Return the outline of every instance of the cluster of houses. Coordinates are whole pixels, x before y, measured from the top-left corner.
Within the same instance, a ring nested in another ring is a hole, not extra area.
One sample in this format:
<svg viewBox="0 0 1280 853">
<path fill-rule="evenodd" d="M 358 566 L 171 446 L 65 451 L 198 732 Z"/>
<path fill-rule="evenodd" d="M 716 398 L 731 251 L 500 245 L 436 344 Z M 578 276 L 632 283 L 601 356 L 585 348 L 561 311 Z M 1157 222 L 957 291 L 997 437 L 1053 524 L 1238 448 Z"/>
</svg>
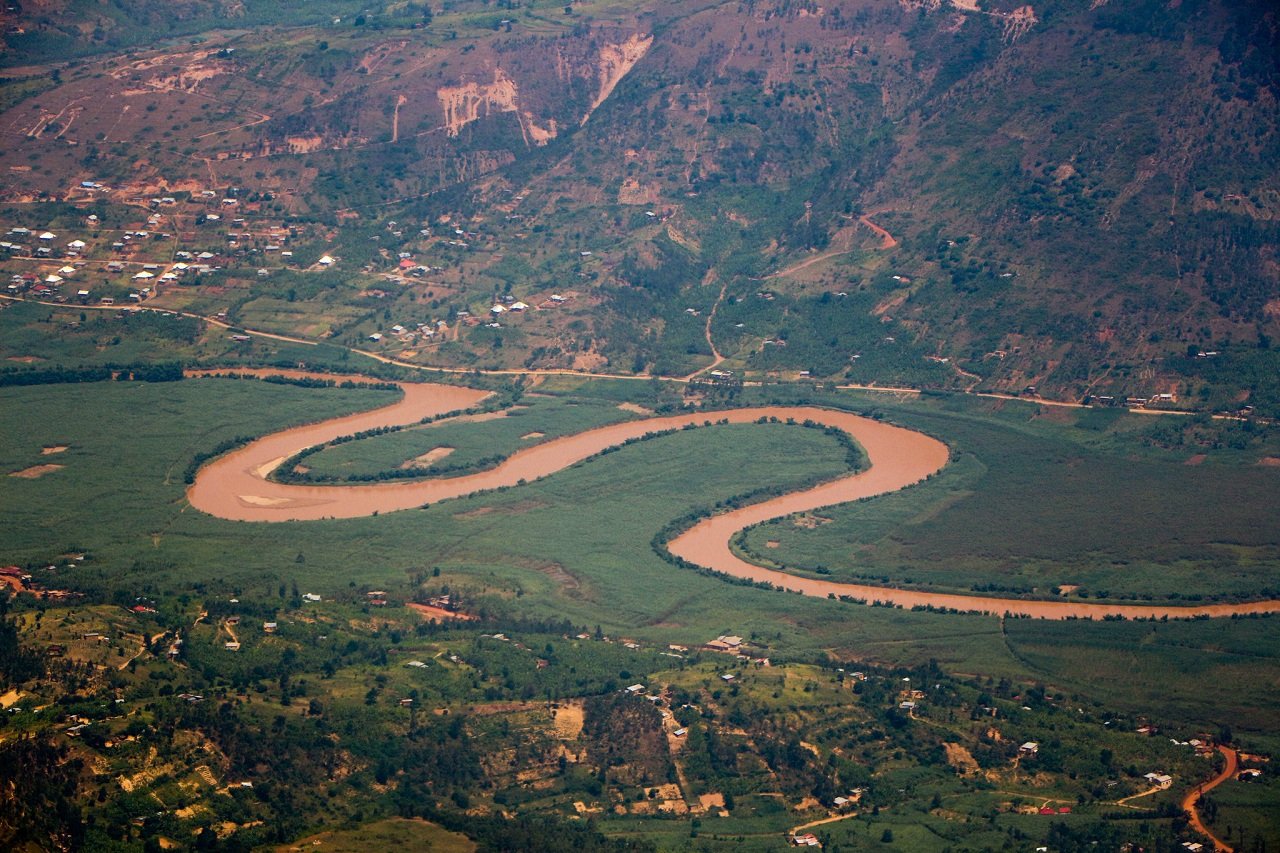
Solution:
<svg viewBox="0 0 1280 853">
<path fill-rule="evenodd" d="M 85 239 L 75 238 L 64 244 L 53 231 L 38 232 L 22 226 L 9 229 L 0 242 L 0 258 L 13 257 L 43 261 L 66 260 L 59 270 L 46 269 L 39 274 L 13 275 L 7 291 L 12 295 L 29 291 L 39 298 L 65 302 L 72 298 L 57 291 L 66 278 L 101 271 L 114 275 L 125 272 L 126 265 L 141 266 L 144 260 L 135 258 L 146 245 L 159 242 L 162 254 L 173 242 L 176 234 L 162 229 L 165 218 L 175 217 L 171 209 L 183 202 L 174 196 L 128 198 L 130 204 L 145 205 L 150 209 L 144 227 L 120 232 L 100 232 L 103 223 L 96 214 L 86 215 L 85 226 L 96 234 L 105 235 L 101 245 L 109 259 L 104 265 L 86 269 L 89 264 L 101 265 L 103 258 L 84 259 L 91 248 Z M 147 299 L 156 284 L 173 282 L 185 274 L 211 272 L 221 268 L 216 264 L 223 254 L 242 256 L 251 253 L 278 253 L 283 263 L 289 263 L 293 251 L 283 248 L 290 238 L 298 235 L 295 229 L 279 225 L 267 226 L 255 233 L 239 215 L 229 220 L 233 230 L 225 234 L 225 248 L 209 251 L 181 250 L 174 253 L 175 264 L 146 263 L 131 281 L 148 285 L 129 295 L 135 302 Z M 257 201 L 241 202 L 241 189 L 232 187 L 223 194 L 208 189 L 192 195 L 185 204 L 196 225 L 222 222 L 224 214 L 232 215 L 261 209 Z M 97 191 L 107 189 L 97 181 L 85 180 L 80 185 L 84 190 Z M 90 291 L 81 289 L 75 296 L 86 302 Z M 269 270 L 258 269 L 259 278 L 269 274 Z M 328 264 L 335 262 L 326 256 Z"/>
<path fill-rule="evenodd" d="M 210 262 L 219 257 L 214 253 L 206 251 L 198 253 L 175 251 L 176 262 L 166 264 L 128 260 L 149 240 L 164 240 L 172 238 L 170 233 L 130 229 L 110 244 L 111 259 L 92 268 L 84 257 L 88 245 L 84 240 L 74 239 L 63 245 L 56 244 L 59 235 L 45 231 L 34 238 L 41 244 L 34 248 L 10 241 L 0 241 L 0 248 L 7 256 L 63 263 L 57 269 L 46 267 L 43 272 L 20 272 L 11 274 L 6 290 L 11 296 L 30 292 L 34 297 L 66 303 L 73 297 L 82 304 L 88 302 L 92 295 L 90 288 L 81 286 L 73 294 L 61 292 L 70 280 L 85 278 L 95 272 L 104 272 L 112 276 L 124 274 L 129 264 L 138 270 L 129 278 L 137 290 L 128 294 L 131 300 L 140 302 L 156 294 L 160 285 L 175 282 L 187 274 L 211 272 L 218 268 Z M 6 236 L 30 235 L 30 229 L 14 228 Z M 114 304 L 114 298 L 109 296 L 99 300 L 103 304 Z"/>
<path fill-rule="evenodd" d="M 368 335 L 368 339 L 376 343 L 385 339 L 389 334 L 401 343 L 406 345 L 419 341 L 431 342 L 439 336 L 443 336 L 449 327 L 445 320 L 432 320 L 424 323 L 416 323 L 409 327 L 399 323 L 392 326 L 387 333 L 375 332 Z"/>
<path fill-rule="evenodd" d="M 1176 404 L 1178 399 L 1175 393 L 1167 392 L 1161 392 L 1146 396 L 1131 395 L 1122 397 L 1111 395 L 1090 395 L 1083 398 L 1082 404 L 1101 408 L 1118 407 L 1133 409 L 1142 409 L 1150 406 L 1171 405 Z M 1028 387 L 1034 395 L 1034 386 L 1028 386 Z"/>
<path fill-rule="evenodd" d="M 489 328 L 500 328 L 501 324 L 497 321 L 505 314 L 519 314 L 531 309 L 531 305 L 509 294 L 507 294 L 495 299 L 488 312 L 490 319 L 486 324 Z M 537 306 L 538 310 L 556 306 L 567 302 L 567 297 L 559 293 L 552 293 L 547 300 Z M 468 319 L 468 325 L 473 325 L 481 321 L 474 319 Z M 470 316 L 463 312 L 459 312 L 460 316 Z"/>
<path fill-rule="evenodd" d="M 25 592 L 45 601 L 59 601 L 82 597 L 82 593 L 67 590 L 47 588 L 35 581 L 30 573 L 16 566 L 0 567 L 0 588 L 9 587 L 14 593 Z M 55 568 L 49 565 L 49 569 Z"/>
</svg>

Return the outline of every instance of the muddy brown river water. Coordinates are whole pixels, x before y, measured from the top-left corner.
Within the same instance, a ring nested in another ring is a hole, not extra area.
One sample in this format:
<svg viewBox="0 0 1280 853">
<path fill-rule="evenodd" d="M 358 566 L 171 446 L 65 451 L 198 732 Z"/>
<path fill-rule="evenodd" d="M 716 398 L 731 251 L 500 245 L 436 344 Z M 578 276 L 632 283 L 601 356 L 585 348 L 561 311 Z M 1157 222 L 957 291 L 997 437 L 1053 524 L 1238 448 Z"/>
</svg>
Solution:
<svg viewBox="0 0 1280 853">
<path fill-rule="evenodd" d="M 764 417 L 813 421 L 845 431 L 864 448 L 870 465 L 863 471 L 705 519 L 669 542 L 670 552 L 688 561 L 738 578 L 767 582 L 802 594 L 824 598 L 844 596 L 910 608 L 920 606 L 1054 619 L 1120 617 L 1131 618 L 1182 618 L 1280 612 L 1280 601 L 1186 606 L 1136 605 L 995 598 L 808 579 L 750 563 L 734 554 L 728 543 L 741 530 L 768 520 L 894 491 L 921 481 L 942 468 L 950 457 L 945 444 L 925 434 L 848 413 L 814 407 L 758 407 L 627 421 L 548 441 L 516 452 L 493 469 L 459 477 L 364 485 L 293 485 L 268 481 L 268 474 L 296 452 L 361 430 L 417 423 L 422 419 L 474 406 L 488 396 L 487 392 L 455 386 L 405 383 L 403 398 L 390 406 L 271 434 L 202 466 L 187 494 L 192 507 L 221 518 L 250 522 L 275 522 L 360 517 L 402 510 L 546 477 L 612 446 L 647 433 L 714 421 L 749 423 Z"/>
</svg>

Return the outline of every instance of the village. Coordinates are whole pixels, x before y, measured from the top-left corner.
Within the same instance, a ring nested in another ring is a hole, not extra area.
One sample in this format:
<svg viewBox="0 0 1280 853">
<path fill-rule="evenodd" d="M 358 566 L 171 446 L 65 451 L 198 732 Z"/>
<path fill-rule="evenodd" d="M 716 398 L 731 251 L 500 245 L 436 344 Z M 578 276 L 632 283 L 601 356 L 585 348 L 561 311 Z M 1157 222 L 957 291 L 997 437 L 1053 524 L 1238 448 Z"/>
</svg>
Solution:
<svg viewBox="0 0 1280 853">
<path fill-rule="evenodd" d="M 334 598 L 295 589 L 285 605 L 240 596 L 204 606 L 187 627 L 162 627 L 172 622 L 150 598 L 127 600 L 114 611 L 57 601 L 42 625 L 50 664 L 96 668 L 87 696 L 134 670 L 164 683 L 178 709 L 231 700 L 292 706 L 305 716 L 342 708 L 338 697 L 307 690 L 301 703 L 250 689 L 250 684 L 208 683 L 196 677 L 210 646 L 260 662 L 277 658 L 286 649 L 328 645 L 341 636 L 392 637 L 391 646 L 380 644 L 371 669 L 352 659 L 365 708 L 438 719 L 463 715 L 482 739 L 495 736 L 490 720 L 502 720 L 528 757 L 514 766 L 494 765 L 489 771 L 500 787 L 578 819 L 601 815 L 652 820 L 701 819 L 704 832 L 716 832 L 714 820 L 733 824 L 778 798 L 795 818 L 784 839 L 792 846 L 822 848 L 834 823 L 887 819 L 919 798 L 886 770 L 855 771 L 855 757 L 892 754 L 898 731 L 938 738 L 945 750 L 941 789 L 992 791 L 1003 797 L 1000 813 L 1058 820 L 1107 808 L 1136 810 L 1170 792 L 1193 791 L 1224 749 L 1208 733 L 1166 738 L 1152 721 L 1095 718 L 1066 722 L 1076 713 L 1043 692 L 1012 692 L 1003 699 L 930 673 L 798 664 L 773 644 L 725 632 L 696 646 L 673 642 L 662 646 L 585 630 L 553 636 L 485 627 L 463 604 L 471 597 L 453 591 L 419 593 L 406 602 L 394 591 L 365 588 Z M 501 690 L 502 672 L 527 667 L 530 678 L 554 678 L 570 660 L 597 659 L 604 655 L 645 676 L 606 695 L 522 697 Z M 85 747 L 123 757 L 137 741 L 136 727 L 125 729 L 143 695 L 134 687 L 116 686 L 100 712 L 58 713 L 58 730 Z M 800 734 L 798 760 L 821 777 L 832 767 L 844 768 L 807 790 L 770 789 L 769 754 L 770 723 L 748 709 L 764 701 Z M 198 791 L 229 797 L 268 781 L 207 755 L 194 759 L 183 809 L 162 811 L 164 825 L 214 808 Z M 598 748 L 587 735 L 616 717 L 644 734 L 600 788 L 561 789 L 581 766 L 596 766 Z M 1101 779 L 1068 783 L 1069 749 L 1088 732 L 1131 758 L 1146 752 L 1163 757 L 1160 767 L 1122 771 L 1118 766 Z M 180 767 L 155 758 L 117 774 L 122 792 L 155 790 L 161 803 L 171 803 L 172 779 L 184 777 Z M 1 697 L 11 725 L 56 711 L 37 688 Z M 731 784 L 705 764 L 721 740 L 737 744 L 739 781 Z M 1228 752 L 1232 778 L 1254 782 L 1266 774 L 1267 756 Z M 459 679 L 481 678 L 485 695 L 455 693 Z M 667 782 L 645 777 L 646 766 L 669 766 Z M 31 583 L 16 566 L 0 572 L 0 576 Z M 243 822 L 226 826 L 226 833 L 242 831 Z M 1083 792 L 1095 785 L 1100 800 Z"/>
<path fill-rule="evenodd" d="M 489 294 L 462 286 L 459 278 L 471 240 L 494 239 L 454 225 L 449 215 L 411 228 L 391 218 L 369 237 L 370 246 L 360 246 L 360 263 L 344 262 L 340 245 L 350 245 L 349 227 L 282 219 L 264 210 L 271 193 L 235 187 L 144 197 L 124 196 L 88 179 L 70 199 L 75 215 L 36 225 L 0 223 L 0 275 L 7 279 L 0 295 L 73 308 L 145 311 L 197 317 L 226 331 L 229 342 L 244 345 L 256 339 L 246 327 L 278 336 L 300 335 L 407 360 L 438 355 L 441 346 L 463 340 L 463 329 L 498 330 L 523 313 L 561 310 L 582 297 L 574 287 L 530 292 L 522 299 L 496 288 Z M 549 318 L 537 324 L 541 334 L 553 333 L 564 321 Z M 576 260 L 591 260 L 592 252 L 583 250 Z M 288 318 L 279 311 L 297 306 Z M 259 304 L 271 312 L 259 317 Z"/>
</svg>

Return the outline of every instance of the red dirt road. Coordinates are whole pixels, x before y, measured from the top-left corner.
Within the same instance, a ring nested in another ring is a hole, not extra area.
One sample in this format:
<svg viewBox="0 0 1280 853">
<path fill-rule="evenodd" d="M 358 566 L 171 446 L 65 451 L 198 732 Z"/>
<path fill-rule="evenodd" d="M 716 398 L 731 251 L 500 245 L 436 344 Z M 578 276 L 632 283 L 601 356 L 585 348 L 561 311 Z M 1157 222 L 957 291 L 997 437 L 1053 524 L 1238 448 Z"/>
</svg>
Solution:
<svg viewBox="0 0 1280 853">
<path fill-rule="evenodd" d="M 1206 827 L 1199 816 L 1196 806 L 1201 796 L 1234 776 L 1237 770 L 1237 755 L 1236 751 L 1220 744 L 1217 749 L 1226 757 L 1226 764 L 1223 771 L 1211 780 L 1195 788 L 1184 797 L 1182 807 L 1189 817 L 1191 825 L 1196 831 L 1210 839 L 1216 850 L 1226 853 L 1233 853 L 1233 848 L 1221 840 Z"/>
<path fill-rule="evenodd" d="M 898 241 L 887 230 L 873 222 L 870 218 L 871 214 L 867 214 L 860 217 L 858 221 L 872 231 L 881 238 L 881 242 L 880 249 L 885 250 L 893 248 L 898 245 Z"/>
</svg>

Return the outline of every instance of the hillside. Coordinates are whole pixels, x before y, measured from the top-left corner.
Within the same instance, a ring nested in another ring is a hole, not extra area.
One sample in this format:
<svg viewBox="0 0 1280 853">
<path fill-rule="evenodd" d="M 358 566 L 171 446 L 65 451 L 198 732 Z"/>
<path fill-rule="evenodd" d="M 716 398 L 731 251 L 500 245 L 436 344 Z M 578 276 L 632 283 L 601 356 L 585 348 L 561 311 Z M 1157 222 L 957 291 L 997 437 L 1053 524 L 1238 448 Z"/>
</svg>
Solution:
<svg viewBox="0 0 1280 853">
<path fill-rule="evenodd" d="M 223 310 L 246 326 L 356 344 L 408 320 L 452 325 L 506 297 L 538 307 L 569 290 L 566 308 L 455 328 L 451 339 L 380 348 L 426 364 L 550 367 L 683 375 L 715 365 L 747 374 L 824 377 L 854 382 L 1038 393 L 1065 398 L 1169 395 L 1178 407 L 1280 413 L 1273 340 L 1280 320 L 1280 181 L 1278 23 L 1269 3 L 1044 2 L 1033 5 L 917 2 L 618 4 L 600 1 L 553 8 L 528 3 L 356 8 L 242 4 L 228 31 L 218 3 L 182 4 L 164 31 L 193 43 L 121 54 L 161 27 L 120 7 L 49 3 L 20 9 L 2 63 L 30 66 L 80 54 L 53 74 L 11 70 L 0 116 L 6 223 L 36 228 L 52 224 L 44 200 L 94 201 L 125 227 L 130 206 L 174 195 L 161 228 L 224 249 L 219 271 L 234 300 L 187 284 L 165 300 Z M 300 286 L 301 258 L 265 283 L 252 276 L 265 258 L 225 250 L 228 225 L 203 218 L 230 188 L 240 188 L 241 217 L 264 233 L 272 229 L 343 260 L 343 285 Z M 425 267 L 418 280 L 396 276 L 405 257 Z M 86 23 L 73 33 L 51 23 L 68 15 Z M 370 309 L 369 289 L 388 291 Z"/>
</svg>

